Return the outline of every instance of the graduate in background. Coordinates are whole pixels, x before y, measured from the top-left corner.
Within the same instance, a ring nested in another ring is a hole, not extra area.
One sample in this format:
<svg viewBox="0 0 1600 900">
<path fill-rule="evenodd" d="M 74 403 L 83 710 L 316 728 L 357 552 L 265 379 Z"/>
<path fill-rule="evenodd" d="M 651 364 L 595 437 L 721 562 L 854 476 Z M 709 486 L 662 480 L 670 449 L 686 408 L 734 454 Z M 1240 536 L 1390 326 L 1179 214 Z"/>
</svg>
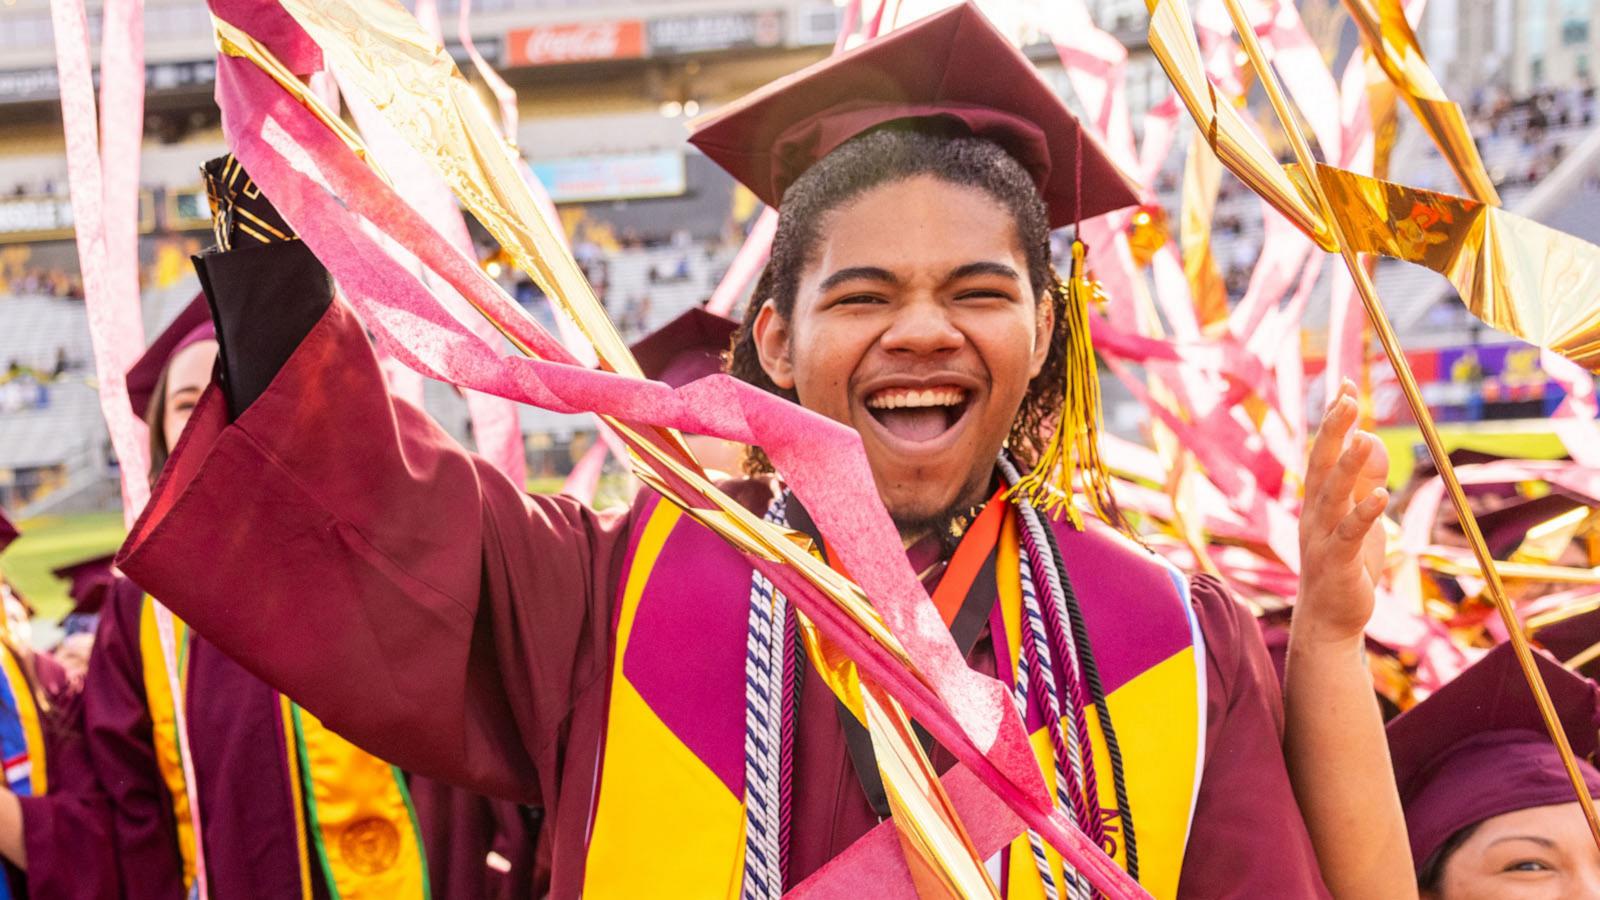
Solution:
<svg viewBox="0 0 1600 900">
<path fill-rule="evenodd" d="M 0 882 L 0 898 L 112 900 L 120 895 L 111 839 L 110 811 L 91 767 L 83 736 L 83 711 L 77 683 L 48 654 L 38 654 L 10 627 L 11 609 L 22 605 L 0 576 L 0 589 L 7 607 L 6 625 L 0 632 L 0 753 L 6 783 L 0 790 L 0 855 L 4 861 L 4 878 Z M 8 518 L 0 511 L 0 551 L 19 535 Z"/>
<path fill-rule="evenodd" d="M 698 307 L 692 307 L 632 344 L 630 349 L 645 376 L 673 387 L 680 387 L 705 376 L 722 372 L 738 325 L 732 320 Z M 726 478 L 741 471 L 745 448 L 740 444 L 705 435 L 685 434 L 684 439 L 694 456 L 713 478 Z"/>
<path fill-rule="evenodd" d="M 101 611 L 111 589 L 118 581 L 112 566 L 114 554 L 103 554 L 93 558 L 56 568 L 51 574 L 69 582 L 68 595 L 74 605 L 60 622 L 62 637 L 50 653 L 72 679 L 80 681 L 86 674 Z"/>
<path fill-rule="evenodd" d="M 174 623 L 181 697 L 173 696 L 152 599 L 132 581 L 123 578 L 109 589 L 84 690 L 89 745 L 99 777 L 114 803 L 116 856 L 129 897 L 181 900 L 195 888 L 197 846 L 202 848 L 210 896 L 294 900 L 304 897 L 423 899 L 428 894 L 428 870 L 402 773 L 337 736 L 178 621 Z M 205 303 L 197 297 L 155 341 L 127 375 L 130 401 L 145 417 L 151 435 L 152 479 L 160 474 L 214 368 L 218 349 Z M 183 703 L 195 785 L 188 783 L 175 706 Z M 207 566 L 226 568 L 232 562 L 225 554 L 213 554 L 205 536 L 196 536 Z M 251 590 L 211 598 L 225 604 L 253 602 Z M 201 836 L 196 840 L 191 802 L 198 795 Z"/>
<path fill-rule="evenodd" d="M 648 489 L 625 512 L 599 513 L 565 497 L 530 497 L 389 393 L 361 325 L 309 250 L 291 235 L 253 236 L 229 224 L 269 214 L 264 193 L 220 197 L 218 250 L 196 261 L 221 332 L 222 366 L 119 560 L 211 639 L 346 733 L 413 769 L 547 809 L 554 897 L 723 894 L 770 898 L 812 875 L 880 822 L 888 810 L 868 736 L 791 640 L 760 641 L 756 616 L 783 606 L 740 554 Z M 971 666 L 1013 686 L 1063 810 L 1158 897 L 1314 897 L 1327 895 L 1285 771 L 1278 688 L 1254 621 L 1214 578 L 1183 576 L 1088 515 L 1081 531 L 1006 492 L 1039 459 L 1054 424 L 1095 422 L 1083 290 L 1062 288 L 1049 267 L 1048 230 L 1135 203 L 1135 193 L 1025 58 L 969 4 L 943 11 L 759 91 L 701 127 L 693 142 L 780 212 L 772 258 L 733 348 L 731 373 L 857 429 L 907 553 Z M 1084 889 L 1026 834 L 988 863 L 1009 897 Z M 755 477 L 723 483 L 749 509 L 821 541 L 808 513 L 756 456 Z M 754 709 L 794 727 L 770 752 L 747 753 Z M 744 677 L 751 651 L 793 677 L 781 691 Z M 1082 739 L 1077 760 L 1055 757 L 1065 730 Z M 1018 672 L 1047 663 L 1058 678 L 1018 679 Z M 1336 586 L 1360 560 L 1322 568 Z M 930 758 L 943 771 L 955 760 L 936 745 Z M 248 589 L 250 603 L 214 602 Z"/>
<path fill-rule="evenodd" d="M 1420 890 L 1428 900 L 1515 900 L 1600 897 L 1600 855 L 1555 746 L 1545 733 L 1541 718 L 1509 645 L 1502 644 L 1437 692 L 1390 723 L 1387 729 Z M 1570 672 L 1536 651 L 1537 662 L 1591 795 L 1600 795 L 1600 772 L 1595 768 L 1600 718 L 1600 690 L 1591 680 Z"/>
</svg>

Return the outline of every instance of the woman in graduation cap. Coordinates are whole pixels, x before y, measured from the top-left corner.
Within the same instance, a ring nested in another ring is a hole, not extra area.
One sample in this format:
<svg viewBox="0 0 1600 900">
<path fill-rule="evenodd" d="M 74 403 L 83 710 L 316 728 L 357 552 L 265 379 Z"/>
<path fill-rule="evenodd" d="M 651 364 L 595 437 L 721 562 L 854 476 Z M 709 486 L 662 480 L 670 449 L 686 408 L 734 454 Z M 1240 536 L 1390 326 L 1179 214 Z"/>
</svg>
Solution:
<svg viewBox="0 0 1600 900">
<path fill-rule="evenodd" d="M 268 898 L 326 897 L 421 898 L 429 894 L 423 841 L 400 771 L 343 740 L 198 635 L 191 634 L 180 619 L 172 624 L 178 678 L 170 678 L 154 599 L 125 577 L 109 588 L 85 687 L 89 744 L 100 779 L 113 800 L 117 857 L 129 897 L 187 898 L 203 877 L 210 896 Z M 163 470 L 214 367 L 218 350 L 207 305 L 198 296 L 153 343 L 127 375 L 130 400 L 145 416 L 151 435 L 152 479 Z M 208 568 L 227 568 L 231 560 L 213 551 L 205 534 L 194 538 Z M 229 599 L 251 597 L 253 590 L 243 585 Z"/>
<path fill-rule="evenodd" d="M 1600 854 L 1555 745 L 1550 741 L 1510 646 L 1502 644 L 1433 695 L 1389 724 L 1388 735 L 1420 890 L 1430 900 L 1525 900 L 1600 896 Z M 1535 657 L 1591 795 L 1600 795 L 1600 772 L 1595 767 L 1600 721 L 1600 687 L 1537 653 Z"/>
<path fill-rule="evenodd" d="M 10 629 L 8 623 L 0 623 L 0 752 L 4 768 L 4 785 L 0 787 L 0 858 L 5 872 L 0 881 L 0 898 L 110 900 L 119 896 L 118 875 L 112 849 L 110 811 L 96 779 L 84 741 L 83 708 L 77 683 L 47 654 L 38 654 Z M 9 519 L 0 511 L 0 552 L 19 535 Z M 8 606 L 17 602 L 1 577 L 0 590 Z"/>
<path fill-rule="evenodd" d="M 261 192 L 232 190 L 218 197 L 221 248 L 196 260 L 222 332 L 223 364 L 120 559 L 205 635 L 339 729 L 411 768 L 546 808 L 555 897 L 773 895 L 814 875 L 889 813 L 869 739 L 790 639 L 761 640 L 751 612 L 771 609 L 763 578 L 711 532 L 647 489 L 625 513 L 597 513 L 566 497 L 530 497 L 388 394 L 361 326 L 303 243 L 228 227 L 271 209 Z M 1096 383 L 1082 282 L 1066 289 L 1049 269 L 1048 230 L 1134 203 L 1137 195 L 1026 60 L 970 4 L 944 11 L 765 88 L 702 125 L 691 140 L 780 212 L 772 256 L 732 352 L 732 373 L 859 431 L 878 490 L 954 639 L 974 668 L 1014 685 L 1019 670 L 1047 665 L 1054 674 L 1015 690 L 1064 812 L 1157 897 L 1312 897 L 1326 895 L 1284 766 L 1277 685 L 1253 620 L 1213 578 L 1182 576 L 1093 516 L 1054 515 L 1018 486 L 1027 471 L 1093 443 Z M 1085 890 L 1025 833 L 988 862 L 997 887 L 1014 898 Z M 818 538 L 807 512 L 769 471 L 723 485 L 754 512 Z M 1079 468 L 1094 507 L 1112 515 L 1093 450 Z M 746 742 L 764 712 L 792 724 L 775 743 Z M 787 678 L 746 683 L 749 652 Z M 1070 729 L 1082 754 L 1058 761 L 1050 747 Z M 250 604 L 213 603 L 249 586 Z M 934 746 L 933 764 L 946 770 L 953 756 Z"/>
</svg>

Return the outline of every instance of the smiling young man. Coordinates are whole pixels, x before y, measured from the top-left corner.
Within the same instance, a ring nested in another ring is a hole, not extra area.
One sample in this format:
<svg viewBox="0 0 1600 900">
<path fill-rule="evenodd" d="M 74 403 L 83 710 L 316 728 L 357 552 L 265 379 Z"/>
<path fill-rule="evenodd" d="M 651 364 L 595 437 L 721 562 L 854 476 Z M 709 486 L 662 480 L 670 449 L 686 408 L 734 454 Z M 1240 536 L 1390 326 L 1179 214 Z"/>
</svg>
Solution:
<svg viewBox="0 0 1600 900">
<path fill-rule="evenodd" d="M 810 665 L 792 629 L 762 626 L 777 603 L 771 585 L 714 535 L 647 490 L 626 510 L 600 514 L 564 497 L 529 497 L 387 392 L 362 328 L 306 247 L 292 239 L 206 255 L 198 263 L 222 337 L 219 388 L 206 394 L 120 561 L 197 629 L 344 734 L 409 769 L 546 808 L 554 896 L 772 896 L 814 874 L 889 814 L 868 735 Z M 1306 897 L 1326 894 L 1284 770 L 1277 686 L 1253 619 L 1211 578 L 1185 578 L 1093 518 L 1082 530 L 1007 492 L 1044 454 L 1059 415 L 1081 423 L 1093 415 L 1080 303 L 1050 272 L 1048 230 L 1133 203 L 1136 196 L 1027 61 L 969 5 L 934 16 L 759 91 L 699 128 L 693 142 L 781 212 L 772 257 L 730 355 L 730 372 L 858 430 L 879 491 L 954 639 L 974 668 L 1011 684 L 1061 808 L 1157 897 Z M 1037 839 L 1026 834 L 988 863 L 1008 897 L 1085 895 Z M 805 510 L 754 454 L 750 477 L 725 486 L 754 511 L 818 538 Z M 272 211 L 235 186 L 216 199 L 222 228 Z M 764 711 L 787 723 L 776 742 L 761 739 Z M 746 680 L 746 658 L 784 678 Z M 216 604 L 246 584 L 250 604 Z M 948 769 L 953 756 L 933 745 L 933 764 Z"/>
</svg>

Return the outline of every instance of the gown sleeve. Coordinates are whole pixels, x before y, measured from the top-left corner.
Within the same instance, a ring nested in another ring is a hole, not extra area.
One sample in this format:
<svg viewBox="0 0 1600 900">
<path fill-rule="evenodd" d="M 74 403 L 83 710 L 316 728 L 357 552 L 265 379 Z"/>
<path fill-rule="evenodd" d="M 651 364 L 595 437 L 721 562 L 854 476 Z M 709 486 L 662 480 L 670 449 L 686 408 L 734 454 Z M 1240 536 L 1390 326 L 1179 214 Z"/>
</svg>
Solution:
<svg viewBox="0 0 1600 900">
<path fill-rule="evenodd" d="M 1304 822 L 1294 797 L 1282 748 L 1284 722 L 1279 684 L 1254 618 L 1210 575 L 1191 578 L 1191 597 L 1207 647 L 1207 724 L 1205 765 L 1180 880 L 1179 896 L 1215 900 L 1269 897 L 1319 898 L 1328 897 Z"/>
<path fill-rule="evenodd" d="M 114 586 L 101 617 L 83 691 L 85 735 L 89 759 L 110 802 L 113 846 L 122 881 L 131 897 L 179 899 L 184 896 L 183 872 L 171 797 L 164 785 L 155 754 L 151 722 L 146 701 L 139 644 L 139 617 L 144 594 L 126 579 Z"/>
<path fill-rule="evenodd" d="M 626 514 L 599 514 L 566 497 L 531 497 L 488 463 L 462 449 L 421 411 L 390 396 L 363 327 L 345 302 L 334 299 L 316 261 L 297 241 L 207 256 L 202 277 L 218 325 L 227 395 L 215 383 L 203 396 L 117 561 L 121 568 L 221 650 L 357 744 L 407 770 L 485 793 L 537 804 L 562 761 L 574 706 L 602 697 L 609 646 L 609 600 L 626 542 Z M 303 337 L 282 323 L 311 320 Z"/>
<path fill-rule="evenodd" d="M 28 861 L 27 896 L 37 900 L 116 900 L 120 892 L 116 858 L 111 833 L 111 812 L 91 762 L 84 737 L 84 712 L 81 691 L 71 684 L 64 670 L 45 654 L 35 656 L 35 670 L 51 708 L 43 716 L 46 750 L 47 792 L 42 796 L 20 797 L 25 847 Z"/>
</svg>

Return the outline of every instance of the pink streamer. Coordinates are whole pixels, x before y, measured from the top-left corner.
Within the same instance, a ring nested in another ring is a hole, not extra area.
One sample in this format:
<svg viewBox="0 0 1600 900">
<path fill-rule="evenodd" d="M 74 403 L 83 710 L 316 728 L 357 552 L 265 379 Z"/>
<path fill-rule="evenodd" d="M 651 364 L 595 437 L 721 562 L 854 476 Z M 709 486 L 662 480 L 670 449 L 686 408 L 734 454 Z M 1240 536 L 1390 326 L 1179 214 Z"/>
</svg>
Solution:
<svg viewBox="0 0 1600 900">
<path fill-rule="evenodd" d="M 470 29 L 471 0 L 460 0 L 457 24 L 457 36 L 477 72 L 496 99 L 500 114 L 503 134 L 515 146 L 518 142 L 518 112 L 515 92 L 487 62 L 476 47 Z M 424 2 L 433 10 L 433 0 L 419 0 L 418 11 L 420 16 Z M 437 14 L 435 10 L 434 19 L 437 27 Z"/>
<path fill-rule="evenodd" d="M 1595 421 L 1600 414 L 1600 404 L 1597 400 L 1595 377 L 1581 366 L 1549 350 L 1541 352 L 1541 364 L 1545 372 L 1565 389 L 1567 395 L 1552 415 L 1552 426 L 1573 460 L 1588 468 L 1600 470 L 1600 422 Z"/>
<path fill-rule="evenodd" d="M 1340 120 L 1340 94 L 1320 50 L 1311 39 L 1292 0 L 1278 0 L 1264 22 L 1257 25 L 1258 33 L 1265 24 L 1265 40 L 1275 70 L 1314 134 L 1325 159 L 1343 159 L 1343 137 Z M 1262 14 L 1269 11 L 1257 6 Z"/>
<path fill-rule="evenodd" d="M 608 453 L 608 446 L 603 442 L 597 442 L 589 448 L 570 472 L 563 485 L 561 492 L 586 504 L 592 504 L 597 491 L 604 463 Z"/>
<path fill-rule="evenodd" d="M 131 412 L 124 375 L 144 349 L 137 266 L 138 177 L 143 78 L 142 17 L 136 0 L 111 0 L 105 7 L 107 21 L 140 35 L 119 48 L 110 40 L 103 72 L 108 101 L 119 105 L 106 110 L 106 156 L 102 159 L 96 117 L 86 21 L 82 0 L 53 0 L 52 11 L 75 234 L 99 389 L 99 401 L 120 465 L 124 520 L 131 525 L 148 498 L 148 439 L 145 424 Z M 137 85 L 139 100 L 127 96 Z"/>
<path fill-rule="evenodd" d="M 477 253 L 454 197 L 435 170 L 413 150 L 378 111 L 357 92 L 345 90 L 347 105 L 366 139 L 369 151 L 394 181 L 401 196 L 437 226 L 456 249 L 471 259 Z M 476 449 L 515 484 L 526 483 L 526 456 L 515 402 L 476 391 L 464 391 Z M 425 271 L 420 272 L 436 296 L 481 339 L 493 346 L 500 341 L 499 333 L 446 284 Z M 406 389 L 420 392 L 420 382 L 401 382 Z M 418 11 L 426 14 L 432 6 L 430 0 L 422 0 Z M 437 14 L 432 19 L 437 28 Z"/>
<path fill-rule="evenodd" d="M 724 316 L 732 316 L 736 303 L 749 292 L 770 257 L 772 242 L 776 232 L 778 219 L 777 211 L 767 207 L 761 213 L 727 271 L 706 304 L 707 311 Z"/>
<path fill-rule="evenodd" d="M 1115 897 L 1144 896 L 1133 881 L 1053 811 L 1035 760 L 1005 686 L 969 668 L 912 570 L 876 490 L 859 436 L 846 427 L 725 376 L 710 376 L 680 388 L 573 367 L 570 355 L 515 307 L 488 279 L 388 188 L 319 122 L 248 61 L 220 56 L 218 90 L 226 134 L 238 157 L 305 241 L 330 268 L 375 334 L 397 357 L 435 377 L 562 412 L 593 411 L 644 424 L 677 428 L 764 447 L 868 596 L 916 666 L 920 679 L 895 663 L 795 572 L 760 559 L 752 560 L 858 662 L 1035 830 Z M 506 322 L 542 359 L 505 356 L 471 334 L 357 226 L 357 216 L 378 222 L 445 280 Z"/>
</svg>

